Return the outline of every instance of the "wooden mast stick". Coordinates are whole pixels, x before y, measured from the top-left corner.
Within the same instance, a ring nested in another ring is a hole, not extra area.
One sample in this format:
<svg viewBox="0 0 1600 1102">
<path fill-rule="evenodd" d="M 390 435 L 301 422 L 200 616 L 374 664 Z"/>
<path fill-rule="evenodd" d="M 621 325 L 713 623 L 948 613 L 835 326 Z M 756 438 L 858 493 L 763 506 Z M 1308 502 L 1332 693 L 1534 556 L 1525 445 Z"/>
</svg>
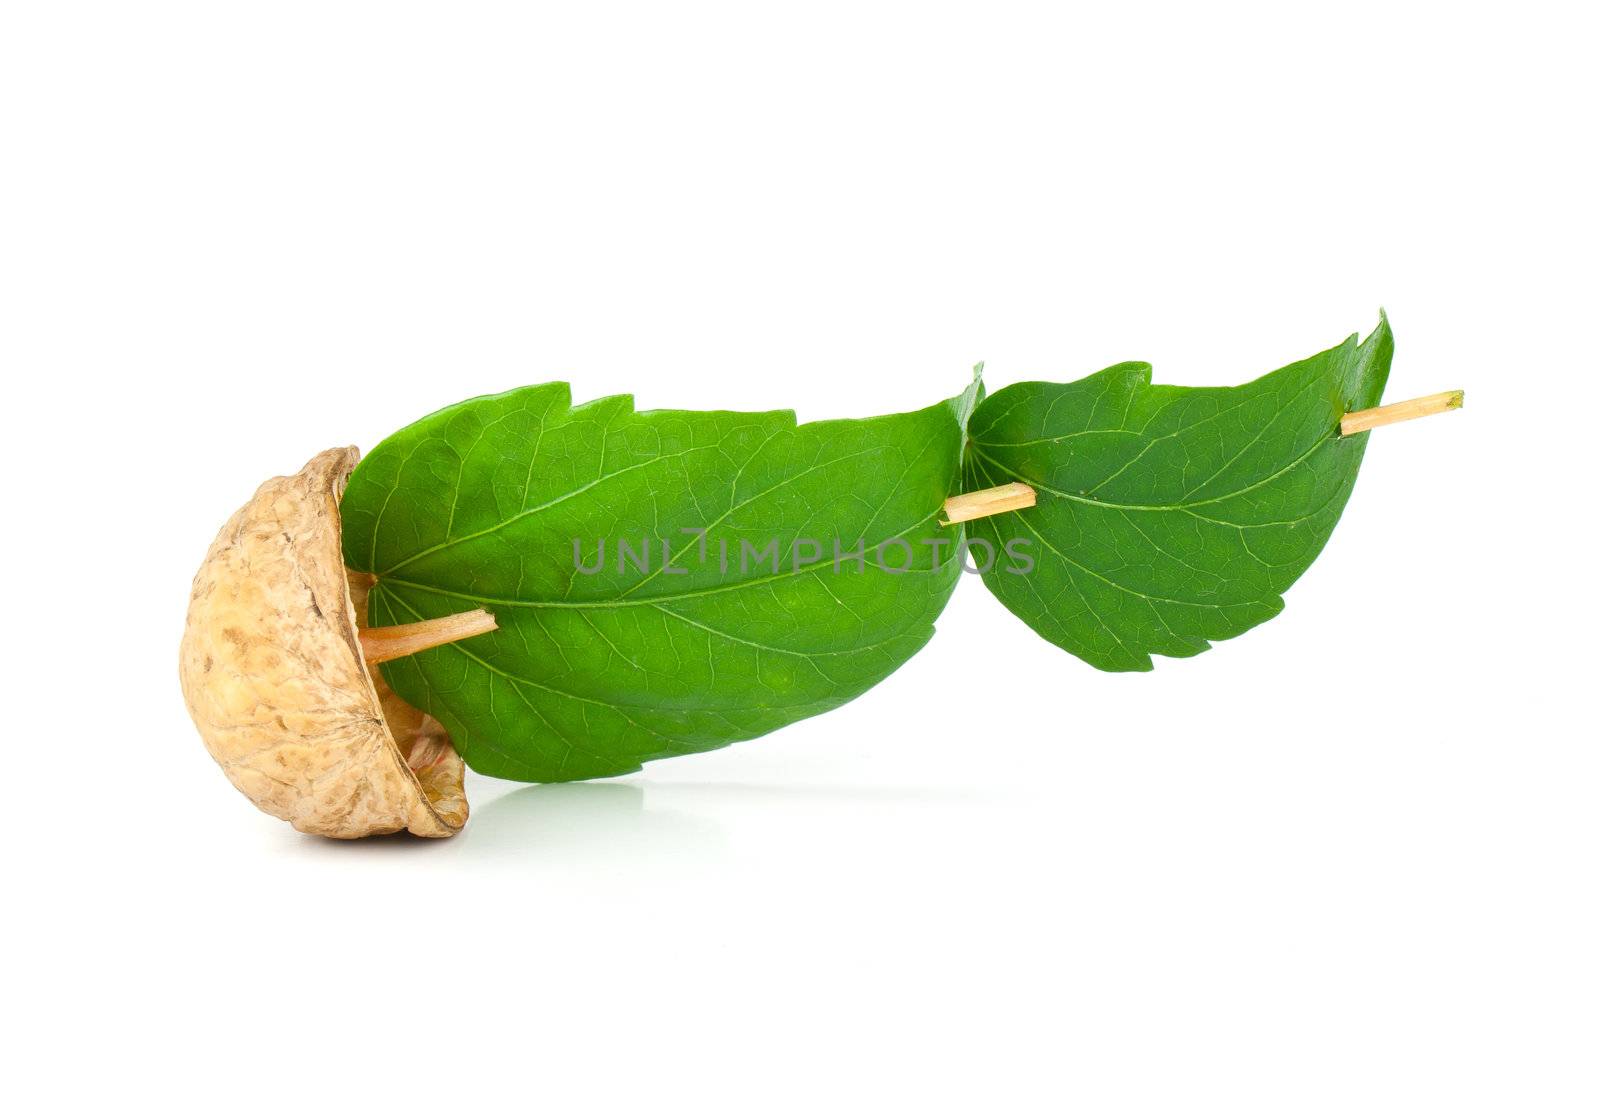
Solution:
<svg viewBox="0 0 1600 1102">
<path fill-rule="evenodd" d="M 1036 504 L 1036 492 L 1032 486 L 1016 482 L 975 491 L 951 497 L 945 503 L 946 520 L 940 523 L 948 525 L 1030 507 Z"/>
<path fill-rule="evenodd" d="M 373 664 L 395 660 L 435 647 L 482 635 L 498 629 L 493 614 L 482 608 L 436 619 L 396 626 L 359 629 L 358 637 L 366 662 Z M 1454 390 L 1349 413 L 1341 419 L 1338 430 L 1343 437 L 1388 425 L 1461 408 L 1465 392 Z M 944 526 L 1032 507 L 1036 504 L 1036 490 L 1027 484 L 1015 482 L 949 497 L 945 503 Z"/>
<path fill-rule="evenodd" d="M 359 629 L 358 637 L 365 660 L 368 664 L 390 661 L 411 655 L 430 648 L 464 640 L 496 630 L 497 624 L 494 615 L 483 608 L 435 619 L 400 625 Z"/>
<path fill-rule="evenodd" d="M 1383 426 L 1461 408 L 1463 403 L 1464 390 L 1453 390 L 1346 414 L 1340 421 L 1340 435 L 1347 436 Z"/>
</svg>

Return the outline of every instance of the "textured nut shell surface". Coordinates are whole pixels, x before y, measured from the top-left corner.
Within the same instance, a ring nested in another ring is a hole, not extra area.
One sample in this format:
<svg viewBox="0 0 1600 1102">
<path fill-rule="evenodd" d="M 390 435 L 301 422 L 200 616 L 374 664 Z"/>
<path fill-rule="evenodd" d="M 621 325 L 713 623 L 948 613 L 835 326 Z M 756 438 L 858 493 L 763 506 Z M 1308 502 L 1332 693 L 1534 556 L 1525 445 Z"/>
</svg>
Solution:
<svg viewBox="0 0 1600 1102">
<path fill-rule="evenodd" d="M 362 661 L 352 583 L 364 606 L 365 580 L 349 576 L 343 566 L 338 501 L 359 454 L 356 448 L 338 448 L 317 454 L 296 476 L 270 479 L 220 531 L 194 581 L 180 656 L 180 677 L 189 711 L 207 747 L 231 782 L 258 807 L 308 833 L 343 839 L 408 830 L 417 835 L 442 838 L 458 832 L 467 818 L 462 762 L 438 723 L 393 695 Z"/>
</svg>

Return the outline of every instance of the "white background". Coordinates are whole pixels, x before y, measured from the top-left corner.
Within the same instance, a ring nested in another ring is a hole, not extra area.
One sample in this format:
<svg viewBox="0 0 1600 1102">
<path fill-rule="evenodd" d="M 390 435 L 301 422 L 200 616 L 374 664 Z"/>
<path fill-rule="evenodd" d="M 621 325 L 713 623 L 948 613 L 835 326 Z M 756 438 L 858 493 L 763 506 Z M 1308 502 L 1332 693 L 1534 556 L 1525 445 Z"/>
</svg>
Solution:
<svg viewBox="0 0 1600 1102">
<path fill-rule="evenodd" d="M 1591 1099 L 1600 1091 L 1594 554 L 1595 26 L 1577 5 L 868 5 L 84 4 L 8 3 L 0 21 L 0 364 L 4 374 L 8 732 L 7 1076 L 26 1098 L 137 1086 L 202 1097 Z M 1340 529 L 1276 620 L 1207 654 L 1141 675 L 1103 675 L 1041 642 L 969 578 L 921 655 L 857 703 L 757 741 L 613 782 L 533 789 L 474 778 L 472 823 L 454 842 L 327 843 L 261 816 L 227 785 L 186 719 L 174 669 L 189 580 L 215 530 L 261 481 L 336 443 L 366 446 L 444 403 L 525 383 L 569 379 L 579 400 L 629 390 L 647 407 L 796 408 L 804 419 L 914 409 L 957 391 L 982 358 L 992 387 L 1148 358 L 1164 383 L 1237 383 L 1372 327 L 1383 305 L 1398 336 L 1390 399 L 1464 386 L 1466 411 L 1380 432 Z"/>
</svg>

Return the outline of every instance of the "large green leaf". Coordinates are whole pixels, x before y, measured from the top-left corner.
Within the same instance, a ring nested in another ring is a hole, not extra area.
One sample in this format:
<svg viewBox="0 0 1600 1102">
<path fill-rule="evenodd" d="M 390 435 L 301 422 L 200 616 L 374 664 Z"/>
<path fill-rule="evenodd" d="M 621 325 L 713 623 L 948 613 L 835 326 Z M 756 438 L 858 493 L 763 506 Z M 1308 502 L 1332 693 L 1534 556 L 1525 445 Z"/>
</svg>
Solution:
<svg viewBox="0 0 1600 1102">
<path fill-rule="evenodd" d="M 633 411 L 631 397 L 617 396 L 573 407 L 566 384 L 534 386 L 449 407 L 381 442 L 353 473 L 342 506 L 346 562 L 377 577 L 368 607 L 372 625 L 409 622 L 483 606 L 497 614 L 500 631 L 382 666 L 396 692 L 445 723 L 467 763 L 480 772 L 518 780 L 559 781 L 628 773 L 648 760 L 722 747 L 843 704 L 883 679 L 927 642 L 960 572 L 950 549 L 921 541 L 950 539 L 937 520 L 945 496 L 957 489 L 965 426 L 980 393 L 977 381 L 961 397 L 914 413 L 797 425 L 793 413 Z M 633 557 L 620 559 L 618 540 L 627 540 Z M 859 548 L 865 561 L 839 557 Z"/>
<path fill-rule="evenodd" d="M 965 471 L 969 487 L 1022 480 L 1038 490 L 1037 507 L 972 523 L 970 536 L 994 543 L 998 561 L 984 580 L 1001 601 L 1043 637 L 1103 670 L 1150 670 L 1151 655 L 1190 656 L 1267 620 L 1283 609 L 1281 595 L 1320 553 L 1349 498 L 1366 444 L 1366 434 L 1341 438 L 1336 427 L 1344 412 L 1379 404 L 1394 348 L 1386 318 L 1374 332 L 1235 388 L 1192 388 L 1151 385 L 1149 364 L 1123 363 L 1071 384 L 1025 383 L 1006 387 L 987 398 L 973 417 Z"/>
</svg>

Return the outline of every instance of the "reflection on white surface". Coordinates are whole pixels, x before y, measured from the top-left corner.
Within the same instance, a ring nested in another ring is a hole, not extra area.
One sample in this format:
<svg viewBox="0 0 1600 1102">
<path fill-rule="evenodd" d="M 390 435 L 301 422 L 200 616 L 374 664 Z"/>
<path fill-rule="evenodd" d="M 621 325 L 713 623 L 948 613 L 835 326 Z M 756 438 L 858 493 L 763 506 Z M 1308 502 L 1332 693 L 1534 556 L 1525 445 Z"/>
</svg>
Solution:
<svg viewBox="0 0 1600 1102">
<path fill-rule="evenodd" d="M 307 835 L 273 834 L 283 844 L 332 862 L 426 864 L 462 870 L 485 863 L 505 863 L 507 867 L 568 866 L 649 868 L 687 862 L 714 865 L 729 859 L 733 852 L 782 852 L 795 845 L 799 853 L 819 854 L 838 844 L 857 853 L 879 846 L 892 849 L 904 843 L 906 834 L 928 837 L 997 809 L 993 798 L 964 789 L 890 784 L 598 781 L 523 786 L 476 776 L 468 778 L 472 813 L 462 833 L 453 839 L 423 839 L 404 833 L 353 840 L 333 840 Z M 788 836 L 795 821 L 807 824 L 797 839 Z"/>
<path fill-rule="evenodd" d="M 706 856 L 722 851 L 724 835 L 717 822 L 689 811 L 657 809 L 645 789 L 635 784 L 582 782 L 569 784 L 535 785 L 519 788 L 491 800 L 475 811 L 457 844 L 464 853 L 480 856 L 514 853 L 558 857 L 581 856 L 587 860 L 614 858 L 627 861 L 673 854 Z"/>
<path fill-rule="evenodd" d="M 858 817 L 874 821 L 973 802 L 966 792 L 891 786 L 819 784 L 797 785 L 714 782 L 639 782 L 586 782 L 519 787 L 477 804 L 464 832 L 451 846 L 479 858 L 520 855 L 525 859 L 562 859 L 579 854 L 586 861 L 614 861 L 641 864 L 660 859 L 718 860 L 727 853 L 731 840 L 755 845 L 773 816 L 799 815 L 809 821 L 825 819 L 835 824 Z"/>
</svg>

